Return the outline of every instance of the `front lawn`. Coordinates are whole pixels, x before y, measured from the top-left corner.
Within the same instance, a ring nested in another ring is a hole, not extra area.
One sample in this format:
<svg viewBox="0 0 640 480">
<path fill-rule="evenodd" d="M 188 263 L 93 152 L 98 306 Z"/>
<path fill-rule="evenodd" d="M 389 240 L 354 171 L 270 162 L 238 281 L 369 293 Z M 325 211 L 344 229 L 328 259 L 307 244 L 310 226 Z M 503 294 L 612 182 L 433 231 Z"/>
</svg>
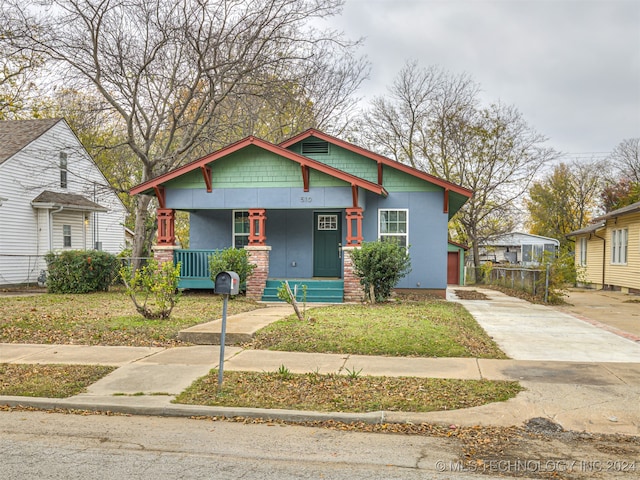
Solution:
<svg viewBox="0 0 640 480">
<path fill-rule="evenodd" d="M 115 370 L 116 367 L 92 365 L 53 365 L 31 364 L 0 364 L 0 396 L 20 396 L 58 398 L 64 398 L 76 395 L 85 391 L 88 386 Z"/>
<path fill-rule="evenodd" d="M 208 375 L 198 380 L 176 398 L 175 403 L 216 406 L 351 412 L 389 411 L 420 412 L 466 408 L 507 400 L 523 390 L 517 382 L 421 378 L 409 377 L 385 377 L 310 373 L 304 374 L 289 373 L 285 368 L 277 372 L 224 372 L 223 389 L 217 394 L 217 371 L 213 371 Z"/>
<path fill-rule="evenodd" d="M 288 351 L 397 356 L 444 357 L 507 358 L 495 343 L 460 304 L 437 300 L 428 300 L 413 302 L 395 302 L 372 305 L 343 305 L 312 308 L 306 312 L 313 318 L 308 322 L 302 322 L 294 315 L 269 325 L 257 333 L 252 348 Z"/>
<path fill-rule="evenodd" d="M 0 343 L 69 344 L 127 346 L 178 346 L 177 333 L 181 330 L 197 324 L 220 318 L 222 313 L 222 296 L 205 293 L 183 295 L 174 309 L 171 318 L 167 320 L 147 320 L 137 313 L 129 297 L 121 289 L 108 292 L 85 294 L 48 294 L 20 297 L 0 297 Z M 263 307 L 257 303 L 240 296 L 228 302 L 228 315 Z"/>
</svg>

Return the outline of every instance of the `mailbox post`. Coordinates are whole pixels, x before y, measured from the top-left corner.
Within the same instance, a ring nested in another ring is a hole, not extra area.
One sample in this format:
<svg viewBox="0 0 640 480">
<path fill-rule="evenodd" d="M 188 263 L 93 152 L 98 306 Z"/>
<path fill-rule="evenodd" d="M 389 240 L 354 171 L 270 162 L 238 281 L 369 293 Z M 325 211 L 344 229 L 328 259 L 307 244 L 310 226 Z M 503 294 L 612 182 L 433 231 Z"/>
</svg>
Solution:
<svg viewBox="0 0 640 480">
<path fill-rule="evenodd" d="M 236 272 L 228 271 L 224 271 L 217 274 L 214 283 L 214 293 L 223 295 L 223 307 L 220 340 L 220 353 L 218 379 L 218 391 L 220 391 L 223 383 L 224 357 L 226 329 L 227 308 L 229 295 L 235 295 L 239 293 L 239 277 Z"/>
</svg>

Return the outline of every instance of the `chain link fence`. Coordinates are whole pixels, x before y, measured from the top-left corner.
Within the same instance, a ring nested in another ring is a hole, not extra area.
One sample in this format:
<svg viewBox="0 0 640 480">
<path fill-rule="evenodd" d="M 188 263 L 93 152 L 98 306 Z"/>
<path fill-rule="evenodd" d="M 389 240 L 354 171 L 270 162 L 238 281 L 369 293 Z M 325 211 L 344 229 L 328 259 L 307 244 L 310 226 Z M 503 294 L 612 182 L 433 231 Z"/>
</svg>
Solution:
<svg viewBox="0 0 640 480">
<path fill-rule="evenodd" d="M 550 271 L 548 266 L 545 268 L 530 268 L 513 266 L 485 265 L 480 267 L 466 266 L 466 285 L 495 285 L 524 291 L 535 296 L 543 296 L 546 304 L 549 294 L 549 285 Z"/>
</svg>

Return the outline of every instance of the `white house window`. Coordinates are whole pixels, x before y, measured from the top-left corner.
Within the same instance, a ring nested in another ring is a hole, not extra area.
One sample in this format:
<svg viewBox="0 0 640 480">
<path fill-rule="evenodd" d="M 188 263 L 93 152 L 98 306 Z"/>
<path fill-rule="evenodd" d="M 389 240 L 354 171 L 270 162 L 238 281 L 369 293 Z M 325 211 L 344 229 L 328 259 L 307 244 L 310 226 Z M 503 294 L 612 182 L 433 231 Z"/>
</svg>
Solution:
<svg viewBox="0 0 640 480">
<path fill-rule="evenodd" d="M 398 210 L 391 210 L 381 209 L 379 212 L 379 227 L 378 238 L 382 241 L 393 241 L 404 247 L 408 247 L 408 210 L 404 209 Z"/>
<path fill-rule="evenodd" d="M 233 211 L 233 244 L 235 248 L 240 249 L 249 244 L 249 231 L 250 233 L 249 215 L 249 211 Z"/>
<path fill-rule="evenodd" d="M 63 228 L 63 247 L 65 248 L 69 248 L 72 246 L 71 237 L 71 225 L 63 225 L 62 230 Z"/>
<path fill-rule="evenodd" d="M 627 229 L 616 229 L 612 231 L 612 251 L 611 264 L 627 264 L 627 253 L 628 231 Z"/>
<path fill-rule="evenodd" d="M 338 216 L 334 214 L 332 215 L 318 215 L 317 220 L 318 224 L 316 229 L 320 231 L 332 230 L 334 231 L 338 229 Z"/>
<path fill-rule="evenodd" d="M 60 152 L 59 157 L 60 179 L 60 187 L 66 189 L 68 182 L 67 175 L 68 177 L 67 164 L 67 154 L 64 152 Z"/>
<path fill-rule="evenodd" d="M 584 237 L 580 239 L 580 248 L 579 265 L 582 266 L 586 266 L 587 264 L 587 239 L 588 238 Z"/>
</svg>

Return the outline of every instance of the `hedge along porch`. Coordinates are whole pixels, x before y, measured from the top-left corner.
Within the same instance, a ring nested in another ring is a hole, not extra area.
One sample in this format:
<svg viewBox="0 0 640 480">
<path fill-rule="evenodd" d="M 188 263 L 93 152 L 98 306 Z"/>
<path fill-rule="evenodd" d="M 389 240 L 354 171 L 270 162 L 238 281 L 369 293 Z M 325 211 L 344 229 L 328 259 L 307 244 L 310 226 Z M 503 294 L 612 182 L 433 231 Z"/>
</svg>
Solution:
<svg viewBox="0 0 640 480">
<path fill-rule="evenodd" d="M 190 212 L 190 246 L 193 251 L 206 252 L 229 247 L 246 248 L 257 267 L 247 284 L 247 296 L 261 300 L 270 281 L 277 286 L 283 279 L 298 280 L 339 279 L 344 285 L 344 299 L 357 301 L 363 299 L 363 292 L 352 270 L 349 252 L 363 241 L 393 239 L 410 248 L 413 270 L 397 287 L 423 289 L 445 293 L 447 278 L 447 243 L 448 221 L 470 196 L 470 191 L 315 130 L 309 130 L 279 145 L 249 137 L 132 189 L 131 194 L 152 194 L 158 198 L 158 238 L 155 254 L 166 260 L 172 259 L 175 252 L 174 219 L 176 209 Z"/>
</svg>

